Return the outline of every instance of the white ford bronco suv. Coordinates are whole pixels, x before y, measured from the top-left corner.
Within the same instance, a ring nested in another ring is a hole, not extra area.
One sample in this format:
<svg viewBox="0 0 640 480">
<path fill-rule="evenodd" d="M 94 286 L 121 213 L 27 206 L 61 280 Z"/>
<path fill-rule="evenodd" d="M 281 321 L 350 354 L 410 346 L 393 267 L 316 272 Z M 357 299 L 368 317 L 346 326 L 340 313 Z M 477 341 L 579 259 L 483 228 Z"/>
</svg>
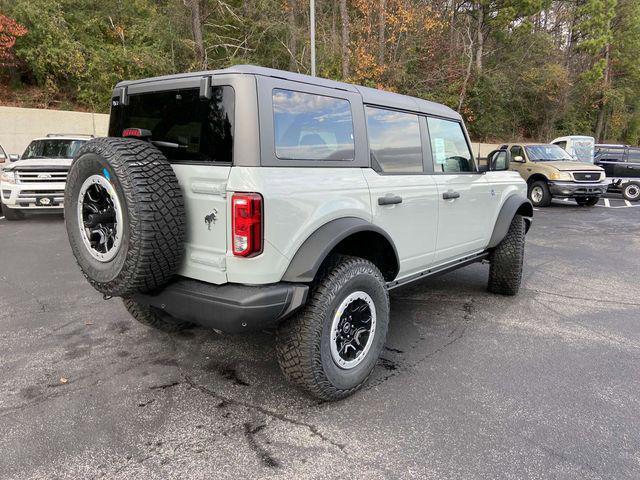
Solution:
<svg viewBox="0 0 640 480">
<path fill-rule="evenodd" d="M 415 98 L 298 74 L 250 66 L 238 66 L 226 69 L 122 82 L 113 91 L 109 137 L 92 140 L 79 150 L 70 169 L 65 196 L 67 232 L 74 255 L 89 282 L 106 297 L 119 295 L 132 316 L 146 325 L 171 331 L 195 324 L 225 332 L 238 332 L 276 327 L 276 351 L 282 371 L 292 381 L 320 399 L 333 400 L 350 395 L 367 380 L 384 346 L 389 320 L 389 289 L 486 259 L 489 263 L 489 291 L 514 296 L 521 282 L 525 235 L 534 213 L 526 195 L 526 184 L 517 172 L 509 171 L 504 150 L 493 155 L 486 172 L 478 170 L 461 116 L 445 106 Z"/>
<path fill-rule="evenodd" d="M 32 140 L 20 158 L 3 167 L 0 173 L 1 206 L 3 216 L 8 220 L 19 220 L 23 218 L 25 212 L 40 212 L 48 210 L 61 210 L 63 206 L 65 183 L 68 170 L 74 155 L 79 148 L 94 136 L 88 135 L 64 134 L 50 134 L 45 137 Z"/>
</svg>

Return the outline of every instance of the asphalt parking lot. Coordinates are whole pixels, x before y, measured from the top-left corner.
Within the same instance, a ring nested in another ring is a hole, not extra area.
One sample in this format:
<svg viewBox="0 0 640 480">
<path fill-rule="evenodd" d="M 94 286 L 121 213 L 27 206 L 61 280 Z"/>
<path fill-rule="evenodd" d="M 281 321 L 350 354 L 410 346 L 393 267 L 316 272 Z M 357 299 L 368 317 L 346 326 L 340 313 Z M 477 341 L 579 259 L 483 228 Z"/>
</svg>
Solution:
<svg viewBox="0 0 640 480">
<path fill-rule="evenodd" d="M 560 202 L 537 212 L 527 240 L 525 276 L 521 293 L 513 299 L 486 293 L 487 265 L 477 265 L 392 292 L 392 318 L 386 350 L 368 385 L 353 397 L 337 403 L 317 403 L 286 384 L 276 364 L 271 333 L 226 337 L 200 328 L 173 336 L 150 330 L 131 319 L 117 299 L 106 301 L 87 284 L 73 261 L 60 216 L 33 217 L 21 222 L 0 222 L 0 478 L 205 478 L 581 478 L 640 478 L 640 208 L 580 208 L 571 202 Z"/>
</svg>

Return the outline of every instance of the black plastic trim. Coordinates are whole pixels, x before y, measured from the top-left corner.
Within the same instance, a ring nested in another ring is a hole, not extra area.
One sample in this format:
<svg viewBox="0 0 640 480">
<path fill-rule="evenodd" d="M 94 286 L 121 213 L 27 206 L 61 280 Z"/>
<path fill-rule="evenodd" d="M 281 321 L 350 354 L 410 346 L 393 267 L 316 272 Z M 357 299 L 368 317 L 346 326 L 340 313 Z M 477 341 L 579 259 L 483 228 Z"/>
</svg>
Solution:
<svg viewBox="0 0 640 480">
<path fill-rule="evenodd" d="M 458 269 L 473 263 L 479 262 L 489 257 L 489 252 L 484 251 L 476 254 L 466 256 L 456 260 L 440 265 L 433 267 L 400 280 L 387 283 L 387 289 L 389 290 L 429 277 L 447 273 Z"/>
<path fill-rule="evenodd" d="M 356 233 L 370 231 L 377 233 L 384 237 L 392 247 L 396 262 L 395 274 L 399 269 L 399 259 L 396 247 L 389 234 L 377 226 L 358 217 L 345 217 L 328 222 L 319 228 L 311 235 L 305 241 L 298 250 L 291 261 L 288 268 L 283 277 L 283 281 L 306 283 L 312 282 L 316 274 L 323 262 L 336 245 L 349 236 Z"/>
<path fill-rule="evenodd" d="M 523 206 L 525 206 L 526 214 L 524 215 L 526 223 L 526 229 L 529 229 L 532 222 L 533 212 L 533 207 L 530 201 L 518 195 L 513 195 L 505 201 L 502 207 L 497 219 L 487 248 L 494 248 L 499 244 L 506 235 L 513 219 L 519 209 Z"/>
<path fill-rule="evenodd" d="M 228 333 L 260 330 L 275 326 L 280 321 L 306 303 L 309 286 L 284 282 L 273 284 L 256 286 L 236 284 L 215 285 L 191 279 L 180 278 L 157 292 L 135 295 L 134 299 L 138 302 L 158 308 L 178 319 L 188 321 L 207 328 L 215 329 Z"/>
</svg>

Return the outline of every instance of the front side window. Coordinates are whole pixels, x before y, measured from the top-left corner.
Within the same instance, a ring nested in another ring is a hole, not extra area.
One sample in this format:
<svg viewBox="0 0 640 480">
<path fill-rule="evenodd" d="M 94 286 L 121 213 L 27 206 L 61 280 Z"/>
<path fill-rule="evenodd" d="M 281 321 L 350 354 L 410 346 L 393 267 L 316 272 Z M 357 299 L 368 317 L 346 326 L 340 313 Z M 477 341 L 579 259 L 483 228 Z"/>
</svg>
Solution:
<svg viewBox="0 0 640 480">
<path fill-rule="evenodd" d="M 273 89 L 273 97 L 275 152 L 277 157 L 286 160 L 313 160 L 346 161 L 354 160 L 355 150 L 352 115 L 349 100 L 282 89 Z"/>
<path fill-rule="evenodd" d="M 640 149 L 636 148 L 629 148 L 628 153 L 627 161 L 630 163 L 640 163 Z"/>
<path fill-rule="evenodd" d="M 568 152 L 556 145 L 548 144 L 550 145 L 530 145 L 525 147 L 529 160 L 534 162 L 555 161 L 573 161 L 574 159 Z"/>
<path fill-rule="evenodd" d="M 86 143 L 86 140 L 42 139 L 44 140 L 35 140 L 30 143 L 23 154 L 22 159 L 51 158 L 71 159 L 82 144 Z"/>
<path fill-rule="evenodd" d="M 410 114 L 370 107 L 366 107 L 366 119 L 372 165 L 377 170 L 387 173 L 423 173 L 422 148 L 418 115 Z"/>
<path fill-rule="evenodd" d="M 521 157 L 520 162 L 524 161 L 524 154 L 523 150 L 521 146 L 512 146 L 510 149 L 511 158 L 513 159 L 516 157 Z"/>
<path fill-rule="evenodd" d="M 472 156 L 460 123 L 436 118 L 428 117 L 428 126 L 434 163 L 435 172 L 455 173 L 460 172 L 471 172 L 475 170 Z"/>
<path fill-rule="evenodd" d="M 229 86 L 217 86 L 212 89 L 212 99 L 200 98 L 199 89 L 192 89 L 161 91 L 131 95 L 128 105 L 120 105 L 112 107 L 109 132 L 111 136 L 122 136 L 123 131 L 129 128 L 140 128 L 151 132 L 151 140 L 165 155 L 170 161 L 185 162 L 216 162 L 231 163 L 233 156 L 233 134 L 235 99 L 234 90 Z"/>
<path fill-rule="evenodd" d="M 624 152 L 622 149 L 610 148 L 599 148 L 596 152 L 595 156 L 598 161 L 617 162 L 624 162 Z"/>
</svg>

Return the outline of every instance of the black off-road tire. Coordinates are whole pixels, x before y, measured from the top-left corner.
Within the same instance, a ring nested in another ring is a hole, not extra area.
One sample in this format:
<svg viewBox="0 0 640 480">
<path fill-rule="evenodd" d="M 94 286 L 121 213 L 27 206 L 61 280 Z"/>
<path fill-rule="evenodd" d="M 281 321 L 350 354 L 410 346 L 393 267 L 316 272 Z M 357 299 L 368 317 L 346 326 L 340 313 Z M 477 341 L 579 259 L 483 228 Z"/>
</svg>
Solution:
<svg viewBox="0 0 640 480">
<path fill-rule="evenodd" d="M 547 207 L 551 204 L 552 196 L 548 185 L 546 181 L 542 180 L 538 180 L 529 185 L 528 192 L 528 198 L 532 203 L 534 207 Z M 532 198 L 532 191 L 537 187 L 542 189 L 542 197 L 538 202 Z"/>
<path fill-rule="evenodd" d="M 312 286 L 306 306 L 297 314 L 280 325 L 276 337 L 276 351 L 281 370 L 290 381 L 321 400 L 336 400 L 349 396 L 360 388 L 366 381 L 376 364 L 385 343 L 389 319 L 389 299 L 383 276 L 374 264 L 361 258 L 340 255 L 331 258 L 323 268 L 316 283 Z M 376 327 L 372 344 L 361 363 L 348 370 L 341 369 L 332 357 L 330 348 L 332 320 L 338 307 L 345 298 L 356 291 L 364 291 L 372 298 L 376 311 Z"/>
<path fill-rule="evenodd" d="M 584 206 L 591 207 L 595 206 L 598 202 L 599 201 L 599 197 L 578 197 L 574 199 L 579 206 Z"/>
<path fill-rule="evenodd" d="M 635 202 L 640 201 L 640 183 L 636 182 L 627 182 L 620 186 L 621 192 L 624 199 L 628 201 Z"/>
<path fill-rule="evenodd" d="M 490 266 L 488 288 L 490 292 L 498 294 L 511 296 L 517 294 L 521 284 L 523 267 L 525 236 L 525 219 L 520 215 L 515 215 L 510 226 L 506 236 L 495 248 L 490 255 Z"/>
<path fill-rule="evenodd" d="M 148 305 L 141 304 L 130 298 L 123 298 L 123 302 L 125 307 L 132 317 L 142 324 L 149 327 L 168 333 L 176 333 L 194 327 L 192 323 L 175 319 L 164 312 Z"/>
<path fill-rule="evenodd" d="M 72 251 L 84 275 L 95 289 L 109 296 L 128 296 L 138 292 L 148 292 L 163 286 L 176 272 L 181 262 L 184 250 L 185 227 L 183 198 L 177 178 L 170 164 L 161 152 L 150 143 L 136 139 L 122 138 L 97 138 L 86 143 L 76 154 L 68 175 L 65 193 L 65 223 Z M 101 262 L 92 256 L 82 240 L 77 210 L 79 192 L 84 181 L 92 175 L 102 175 L 108 180 L 114 189 L 122 208 L 123 233 L 120 246 L 115 257 L 107 262 Z"/>
<path fill-rule="evenodd" d="M 11 221 L 15 221 L 19 220 L 24 219 L 25 216 L 23 212 L 22 212 L 17 209 L 15 209 L 7 207 L 3 204 L 1 204 L 1 208 L 2 214 L 5 218 L 6 220 Z"/>
</svg>

